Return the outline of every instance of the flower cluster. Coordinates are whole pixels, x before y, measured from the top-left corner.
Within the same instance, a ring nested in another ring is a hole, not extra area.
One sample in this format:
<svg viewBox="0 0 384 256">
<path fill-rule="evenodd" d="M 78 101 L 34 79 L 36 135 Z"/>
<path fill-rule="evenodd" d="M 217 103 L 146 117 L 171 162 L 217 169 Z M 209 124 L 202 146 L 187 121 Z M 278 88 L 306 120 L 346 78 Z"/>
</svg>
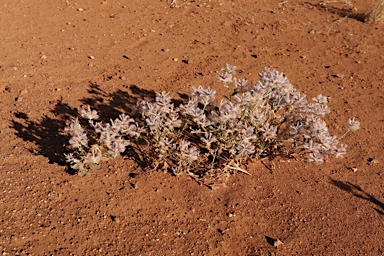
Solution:
<svg viewBox="0 0 384 256">
<path fill-rule="evenodd" d="M 135 120 L 124 114 L 121 114 L 117 119 L 109 121 L 111 123 L 104 124 L 101 122 L 93 122 L 99 118 L 99 116 L 95 110 L 91 110 L 88 105 L 88 110 L 83 110 L 81 113 L 81 117 L 89 121 L 82 125 L 77 118 L 71 121 L 64 130 L 72 136 L 69 141 L 73 152 L 65 155 L 67 161 L 75 171 L 76 169 L 81 177 L 82 176 L 86 175 L 88 169 L 98 170 L 100 169 L 99 162 L 114 158 L 124 152 L 129 144 L 131 139 L 136 139 L 140 137 L 140 134 L 143 130 Z"/>
<path fill-rule="evenodd" d="M 341 158 L 346 152 L 346 146 L 340 143 L 338 138 L 330 134 L 323 119 L 329 112 L 327 96 L 319 95 L 310 101 L 293 87 L 285 75 L 275 70 L 267 69 L 259 74 L 260 80 L 254 84 L 244 79 L 236 79 L 236 66 L 227 65 L 218 76 L 218 80 L 228 89 L 229 93 L 220 100 L 216 100 L 216 91 L 208 87 L 193 87 L 188 99 L 177 105 L 167 92 L 157 93 L 154 101 L 145 100 L 137 104 L 136 109 L 139 114 L 136 119 L 123 114 L 106 124 L 92 121 L 99 118 L 97 112 L 89 108 L 82 111 L 82 117 L 88 120 L 88 127 L 92 132 L 82 127 L 78 119 L 73 120 L 66 129 L 72 136 L 69 143 L 75 152 L 65 156 L 73 168 L 83 172 L 87 169 L 99 169 L 98 162 L 115 157 L 125 151 L 126 147 L 134 142 L 134 148 L 153 170 L 172 171 L 175 175 L 186 173 L 198 180 L 211 176 L 226 174 L 236 171 L 246 172 L 242 167 L 247 160 L 279 156 L 291 157 L 304 156 L 311 162 L 322 163 L 329 154 Z M 353 118 L 349 120 L 349 128 L 347 132 L 359 129 L 360 123 Z"/>
</svg>

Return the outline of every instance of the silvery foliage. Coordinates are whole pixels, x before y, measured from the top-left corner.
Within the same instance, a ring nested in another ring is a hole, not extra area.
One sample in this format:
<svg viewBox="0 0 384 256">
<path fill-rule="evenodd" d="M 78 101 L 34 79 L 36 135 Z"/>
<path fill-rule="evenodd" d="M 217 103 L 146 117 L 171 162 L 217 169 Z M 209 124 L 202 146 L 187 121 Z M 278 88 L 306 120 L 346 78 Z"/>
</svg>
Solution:
<svg viewBox="0 0 384 256">
<path fill-rule="evenodd" d="M 177 106 L 167 92 L 157 93 L 154 101 L 145 100 L 139 103 L 136 108 L 141 118 L 136 120 L 124 114 L 107 124 L 93 123 L 98 117 L 96 110 L 83 110 L 82 117 L 88 119 L 89 126 L 93 131 L 85 131 L 78 119 L 72 120 L 66 129 L 72 136 L 69 142 L 75 153 L 65 155 L 71 166 L 82 174 L 88 169 L 99 169 L 98 163 L 121 154 L 127 146 L 139 140 L 146 143 L 135 143 L 134 147 L 140 156 L 155 170 L 171 171 L 176 175 L 184 172 L 197 179 L 220 174 L 226 174 L 236 171 L 247 172 L 240 167 L 248 160 L 279 156 L 290 157 L 305 156 L 310 162 L 323 163 L 328 154 L 340 157 L 346 153 L 346 145 L 340 144 L 337 136 L 331 136 L 323 119 L 330 111 L 327 105 L 328 98 L 320 94 L 309 102 L 306 96 L 297 91 L 283 74 L 275 70 L 267 69 L 259 74 L 260 80 L 254 84 L 244 79 L 235 79 L 236 67 L 227 64 L 226 68 L 217 76 L 230 93 L 218 102 L 216 98 L 216 91 L 208 87 L 193 87 L 188 99 Z M 349 127 L 347 133 L 359 129 L 360 123 L 353 118 L 349 120 Z M 88 138 L 92 134 L 92 144 Z"/>
<path fill-rule="evenodd" d="M 65 154 L 66 160 L 74 170 L 77 170 L 80 176 L 84 176 L 89 169 L 100 170 L 99 162 L 114 158 L 124 152 L 132 139 L 138 139 L 143 130 L 134 119 L 127 115 L 122 114 L 117 118 L 104 125 L 102 122 L 95 122 L 99 117 L 97 112 L 88 106 L 88 110 L 82 110 L 81 115 L 82 118 L 88 120 L 88 122 L 82 125 L 77 117 L 69 123 L 69 124 L 64 130 L 72 136 L 69 141 L 70 146 L 73 152 L 68 154 Z"/>
</svg>

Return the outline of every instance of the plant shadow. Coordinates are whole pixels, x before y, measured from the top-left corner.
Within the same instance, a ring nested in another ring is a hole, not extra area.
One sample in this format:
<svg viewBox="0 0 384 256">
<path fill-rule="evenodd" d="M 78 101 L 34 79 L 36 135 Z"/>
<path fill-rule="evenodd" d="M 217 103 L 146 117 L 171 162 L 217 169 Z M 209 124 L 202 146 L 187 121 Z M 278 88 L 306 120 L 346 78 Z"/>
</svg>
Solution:
<svg viewBox="0 0 384 256">
<path fill-rule="evenodd" d="M 66 172 L 70 174 L 75 174 L 74 170 L 70 168 L 66 161 L 64 154 L 71 152 L 67 146 L 70 136 L 66 135 L 64 130 L 69 121 L 79 116 L 79 109 L 71 106 L 59 100 L 46 116 L 45 114 L 40 120 L 31 120 L 27 114 L 22 112 L 15 113 L 13 120 L 11 120 L 10 128 L 14 129 L 17 136 L 25 141 L 31 142 L 35 145 L 28 149 L 33 155 L 41 155 L 48 158 L 50 164 L 57 164 L 60 166 L 66 166 Z M 79 100 L 83 104 L 79 107 L 90 106 L 99 112 L 101 122 L 108 122 L 111 118 L 115 118 L 122 113 L 131 114 L 138 101 L 150 98 L 154 99 L 156 95 L 154 91 L 142 89 L 133 84 L 128 87 L 131 93 L 119 89 L 114 92 L 107 92 L 103 90 L 99 84 L 94 83 L 90 83 L 88 91 L 89 96 Z M 133 156 L 138 162 L 137 156 Z"/>
<path fill-rule="evenodd" d="M 76 110 L 59 101 L 51 111 L 54 117 L 43 116 L 41 120 L 35 121 L 31 120 L 26 113 L 20 112 L 15 113 L 10 127 L 16 131 L 15 135 L 21 138 L 25 141 L 33 142 L 37 147 L 29 148 L 30 152 L 35 155 L 42 155 L 48 158 L 50 164 L 56 163 L 62 166 L 65 165 L 64 155 L 65 151 L 64 147 L 62 147 L 69 138 L 67 136 L 60 134 L 60 131 L 64 129 L 65 125 L 65 120 L 72 118 L 76 115 Z"/>
<path fill-rule="evenodd" d="M 356 12 L 356 9 L 352 7 L 337 7 L 329 5 L 325 2 L 321 2 L 316 4 L 311 4 L 313 3 L 306 2 L 305 4 L 309 5 L 316 8 L 321 11 L 325 12 L 329 12 L 333 14 L 335 14 L 342 18 L 350 18 L 364 23 L 366 20 L 368 16 L 364 13 L 360 13 Z"/>
<path fill-rule="evenodd" d="M 337 187 L 347 192 L 352 194 L 356 197 L 366 200 L 375 204 L 378 207 L 374 207 L 375 211 L 382 215 L 384 215 L 384 203 L 380 201 L 376 198 L 370 194 L 364 191 L 360 186 L 352 184 L 353 183 L 340 181 L 338 180 L 330 179 L 331 183 Z"/>
</svg>

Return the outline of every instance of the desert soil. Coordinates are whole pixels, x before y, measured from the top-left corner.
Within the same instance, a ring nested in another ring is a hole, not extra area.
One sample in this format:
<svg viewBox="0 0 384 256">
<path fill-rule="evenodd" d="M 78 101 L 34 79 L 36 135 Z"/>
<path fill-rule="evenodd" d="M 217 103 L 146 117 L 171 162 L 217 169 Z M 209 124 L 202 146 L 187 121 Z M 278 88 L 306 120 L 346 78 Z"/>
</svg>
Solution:
<svg viewBox="0 0 384 256">
<path fill-rule="evenodd" d="M 167 1 L 163 0 L 64 0 L 54 1 L 32 0 L 2 0 L 0 6 L 0 91 L 1 117 L 0 144 L 0 252 L 5 255 L 382 255 L 384 251 L 384 78 L 384 25 L 364 23 L 368 7 L 366 0 L 352 0 L 350 5 L 338 2 L 263 0 L 258 1 L 236 0 Z M 329 158 L 322 166 L 302 161 L 265 160 L 250 163 L 245 167 L 251 175 L 239 173 L 230 177 L 226 185 L 213 190 L 194 181 L 187 175 L 173 176 L 169 173 L 144 171 L 134 160 L 124 157 L 105 163 L 101 171 L 92 171 L 83 178 L 68 171 L 63 154 L 69 139 L 62 133 L 67 122 L 78 115 L 78 110 L 89 104 L 106 119 L 115 117 L 139 100 L 165 90 L 177 98 L 180 93 L 188 93 L 191 86 L 210 86 L 220 93 L 222 89 L 216 80 L 217 73 L 227 63 L 237 66 L 239 76 L 257 82 L 259 72 L 268 67 L 284 72 L 295 87 L 310 98 L 320 94 L 328 96 L 331 112 L 326 118 L 331 133 L 340 136 L 344 133 L 348 118 L 355 117 L 361 122 L 361 129 L 346 136 L 342 142 L 348 145 L 347 156 L 342 159 Z"/>
</svg>

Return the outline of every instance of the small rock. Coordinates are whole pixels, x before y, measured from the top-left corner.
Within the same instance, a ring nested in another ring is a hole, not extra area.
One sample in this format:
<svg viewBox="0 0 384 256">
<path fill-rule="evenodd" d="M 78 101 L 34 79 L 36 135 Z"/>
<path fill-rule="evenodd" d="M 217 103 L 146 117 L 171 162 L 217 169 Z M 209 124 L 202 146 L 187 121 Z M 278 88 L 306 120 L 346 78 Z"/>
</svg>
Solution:
<svg viewBox="0 0 384 256">
<path fill-rule="evenodd" d="M 78 8 L 77 11 L 82 12 L 85 10 L 82 8 Z"/>
<path fill-rule="evenodd" d="M 381 163 L 380 162 L 380 161 L 374 158 L 371 158 L 371 157 L 366 160 L 368 160 L 368 164 L 373 165 Z"/>
<path fill-rule="evenodd" d="M 94 58 L 95 60 L 95 57 L 91 55 L 89 56 L 88 57 L 88 58 L 93 60 Z"/>
<path fill-rule="evenodd" d="M 358 168 L 354 167 L 350 167 L 348 168 L 350 171 L 357 172 L 358 170 Z"/>
<path fill-rule="evenodd" d="M 173 61 L 177 62 L 178 60 L 178 58 L 173 58 Z"/>
<path fill-rule="evenodd" d="M 345 76 L 341 74 L 333 74 L 330 76 L 338 78 L 342 78 Z"/>
<path fill-rule="evenodd" d="M 47 59 L 47 56 L 46 55 L 42 55 L 41 58 L 42 59 Z"/>
<path fill-rule="evenodd" d="M 274 246 L 277 247 L 283 244 L 283 242 L 281 240 L 277 239 L 276 239 L 274 243 Z"/>
<path fill-rule="evenodd" d="M 132 173 L 134 172 L 130 173 L 129 172 L 129 177 L 134 178 L 135 178 L 139 175 L 136 173 Z"/>
<path fill-rule="evenodd" d="M 283 244 L 283 242 L 281 240 L 266 236 L 266 239 L 269 244 L 273 246 L 277 247 Z"/>
<path fill-rule="evenodd" d="M 28 90 L 24 89 L 20 91 L 19 96 L 22 96 L 27 94 L 28 92 Z"/>
</svg>

